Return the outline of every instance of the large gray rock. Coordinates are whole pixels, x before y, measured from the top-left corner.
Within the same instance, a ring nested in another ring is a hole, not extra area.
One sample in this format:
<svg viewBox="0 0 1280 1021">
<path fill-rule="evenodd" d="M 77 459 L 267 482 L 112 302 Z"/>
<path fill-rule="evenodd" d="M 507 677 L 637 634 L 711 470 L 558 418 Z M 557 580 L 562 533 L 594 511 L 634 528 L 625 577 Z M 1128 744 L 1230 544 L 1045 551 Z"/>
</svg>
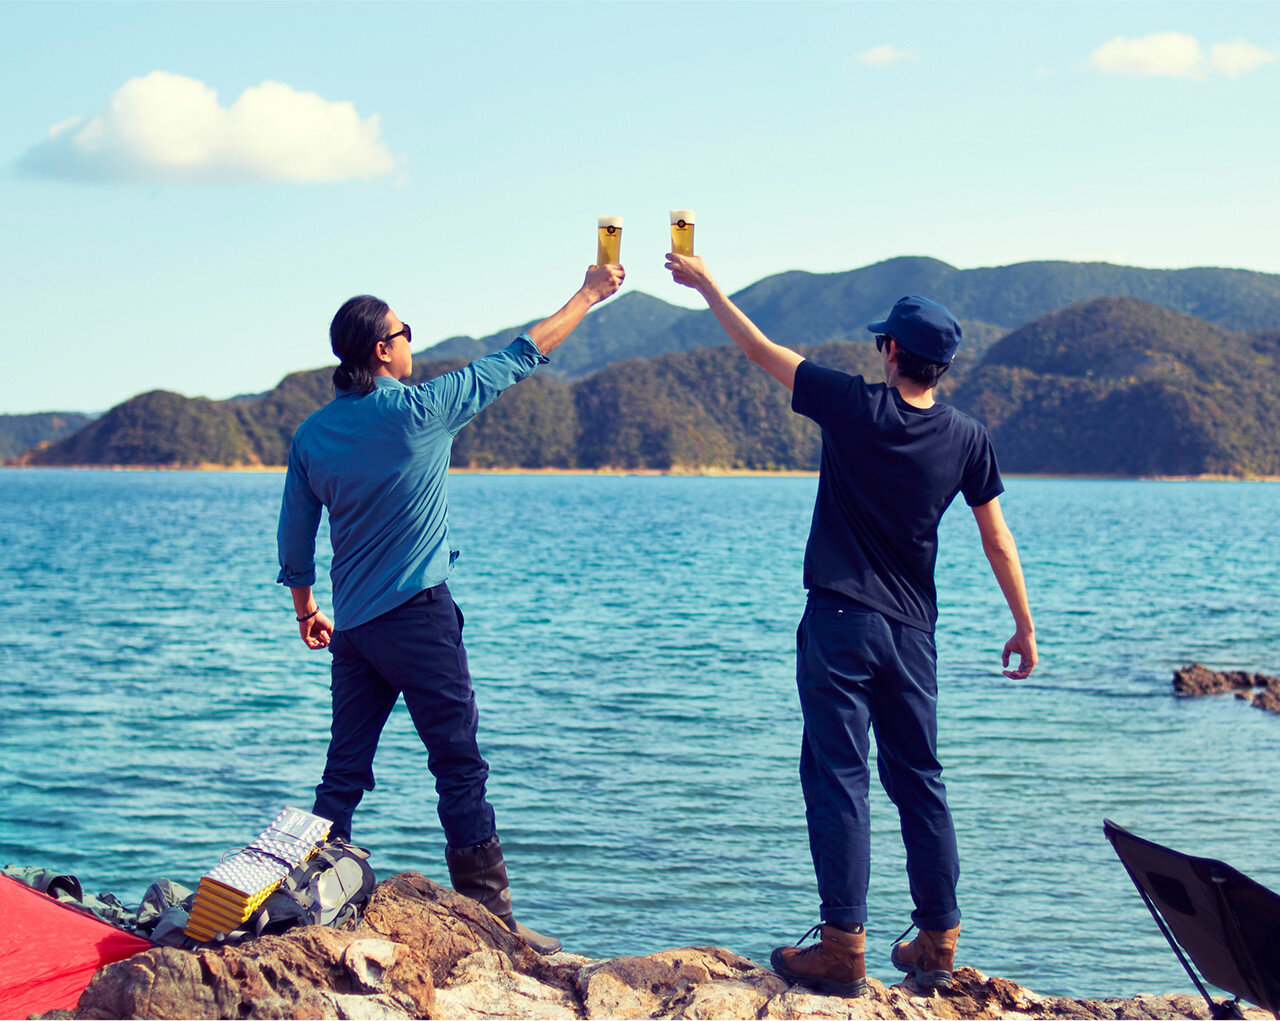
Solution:
<svg viewBox="0 0 1280 1021">
<path fill-rule="evenodd" d="M 566 954 L 543 958 L 478 905 L 413 872 L 380 882 L 361 921 L 347 930 L 309 927 L 235 947 L 194 951 L 157 948 L 100 970 L 72 1012 L 50 1012 L 49 1018 L 318 1018 L 705 1019 L 728 1018 L 796 1019 L 1119 1018 L 1205 1018 L 1205 1004 L 1196 998 L 1139 996 L 1126 1000 L 1077 1000 L 1042 996 L 1006 980 L 988 977 L 971 968 L 957 968 L 953 990 L 925 996 L 905 985 L 886 986 L 871 978 L 867 996 L 857 999 L 823 996 L 788 984 L 771 971 L 719 947 L 692 947 L 602 961 Z M 1247 1010 L 1247 1017 L 1267 1017 L 1262 1011 Z"/>
</svg>

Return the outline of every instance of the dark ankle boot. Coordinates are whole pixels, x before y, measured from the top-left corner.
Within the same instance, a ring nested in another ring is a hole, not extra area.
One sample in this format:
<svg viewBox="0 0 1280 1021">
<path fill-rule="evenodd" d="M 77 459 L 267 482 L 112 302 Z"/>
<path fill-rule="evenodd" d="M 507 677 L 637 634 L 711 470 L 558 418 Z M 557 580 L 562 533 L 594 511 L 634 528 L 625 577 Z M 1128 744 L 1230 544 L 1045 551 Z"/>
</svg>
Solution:
<svg viewBox="0 0 1280 1021">
<path fill-rule="evenodd" d="M 812 928 L 801 941 L 816 932 L 820 932 L 820 942 L 803 949 L 797 947 L 779 947 L 772 952 L 771 965 L 774 971 L 789 982 L 804 985 L 828 994 L 846 997 L 860 997 L 866 995 L 865 964 L 865 930 L 850 934 L 831 925 L 823 924 Z"/>
<path fill-rule="evenodd" d="M 487 840 L 472 846 L 460 848 L 446 847 L 445 854 L 453 889 L 461 894 L 475 900 L 497 917 L 508 928 L 522 937 L 540 954 L 555 954 L 563 947 L 559 941 L 542 935 L 515 920 L 512 911 L 508 877 L 499 839 L 496 833 Z"/>
<path fill-rule="evenodd" d="M 921 930 L 911 942 L 899 942 L 891 950 L 891 960 L 895 967 L 911 976 L 919 986 L 934 988 L 951 988 L 955 954 L 960 925 L 944 930 Z"/>
</svg>

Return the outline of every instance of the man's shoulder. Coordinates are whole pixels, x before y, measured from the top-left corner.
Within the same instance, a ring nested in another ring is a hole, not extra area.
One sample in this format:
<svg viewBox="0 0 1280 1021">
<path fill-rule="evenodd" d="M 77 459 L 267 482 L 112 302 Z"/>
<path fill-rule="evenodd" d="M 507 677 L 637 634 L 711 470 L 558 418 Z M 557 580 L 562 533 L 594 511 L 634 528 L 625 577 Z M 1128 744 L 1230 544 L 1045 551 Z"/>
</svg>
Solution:
<svg viewBox="0 0 1280 1021">
<path fill-rule="evenodd" d="M 950 426 L 957 431 L 975 436 L 984 436 L 987 431 L 985 426 L 974 417 L 958 409 L 952 404 L 945 402 L 938 402 L 941 407 L 945 409 Z"/>
<path fill-rule="evenodd" d="M 299 424 L 294 431 L 292 442 L 295 446 L 301 445 L 320 423 L 335 414 L 342 398 L 334 397 L 305 417 Z"/>
<path fill-rule="evenodd" d="M 818 378 L 848 380 L 855 380 L 864 385 L 869 385 L 861 375 L 844 370 L 828 366 L 809 357 L 805 357 L 797 366 L 797 377 L 803 374 Z"/>
<path fill-rule="evenodd" d="M 864 399 L 878 391 L 885 391 L 885 384 L 868 382 L 862 375 L 824 365 L 806 357 L 796 368 L 795 389 L 817 394 L 832 395 L 839 394 L 842 399 L 855 393 Z"/>
<path fill-rule="evenodd" d="M 295 430 L 295 437 L 310 431 L 316 423 L 330 416 L 337 403 L 336 397 L 325 403 L 305 417 Z"/>
</svg>

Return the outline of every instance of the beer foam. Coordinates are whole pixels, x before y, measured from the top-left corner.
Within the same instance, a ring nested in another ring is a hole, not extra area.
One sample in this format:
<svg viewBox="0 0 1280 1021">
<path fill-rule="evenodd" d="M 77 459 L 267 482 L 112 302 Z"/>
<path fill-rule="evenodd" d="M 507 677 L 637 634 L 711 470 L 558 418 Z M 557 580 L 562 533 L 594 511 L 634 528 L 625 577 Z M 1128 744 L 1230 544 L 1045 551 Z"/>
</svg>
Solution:
<svg viewBox="0 0 1280 1021">
<path fill-rule="evenodd" d="M 684 220 L 687 224 L 691 224 L 695 223 L 695 211 L 691 209 L 670 210 L 670 223 L 675 224 L 680 220 Z"/>
<path fill-rule="evenodd" d="M 610 227 L 623 228 L 623 217 L 617 216 L 598 216 L 598 229 Z"/>
</svg>

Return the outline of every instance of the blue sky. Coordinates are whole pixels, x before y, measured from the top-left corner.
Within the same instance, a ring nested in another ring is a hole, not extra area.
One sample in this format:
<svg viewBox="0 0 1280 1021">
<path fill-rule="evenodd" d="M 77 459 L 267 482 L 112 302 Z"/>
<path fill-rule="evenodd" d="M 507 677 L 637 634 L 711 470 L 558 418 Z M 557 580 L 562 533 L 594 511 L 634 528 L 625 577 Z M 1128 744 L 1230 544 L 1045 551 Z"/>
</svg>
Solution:
<svg viewBox="0 0 1280 1021">
<path fill-rule="evenodd" d="M 285 372 L 328 364 L 327 320 L 348 295 L 373 292 L 414 325 L 416 347 L 459 333 L 482 335 L 553 311 L 572 293 L 593 256 L 596 215 L 623 215 L 626 286 L 691 306 L 662 269 L 670 207 L 697 209 L 697 248 L 729 291 L 781 270 L 841 271 L 902 254 L 933 256 L 965 268 L 1039 259 L 1098 260 L 1153 267 L 1232 266 L 1279 273 L 1280 4 L 1273 2 L 801 3 L 0 3 L 0 289 L 7 380 L 0 411 L 101 410 L 150 388 L 218 398 L 270 388 Z"/>
</svg>

